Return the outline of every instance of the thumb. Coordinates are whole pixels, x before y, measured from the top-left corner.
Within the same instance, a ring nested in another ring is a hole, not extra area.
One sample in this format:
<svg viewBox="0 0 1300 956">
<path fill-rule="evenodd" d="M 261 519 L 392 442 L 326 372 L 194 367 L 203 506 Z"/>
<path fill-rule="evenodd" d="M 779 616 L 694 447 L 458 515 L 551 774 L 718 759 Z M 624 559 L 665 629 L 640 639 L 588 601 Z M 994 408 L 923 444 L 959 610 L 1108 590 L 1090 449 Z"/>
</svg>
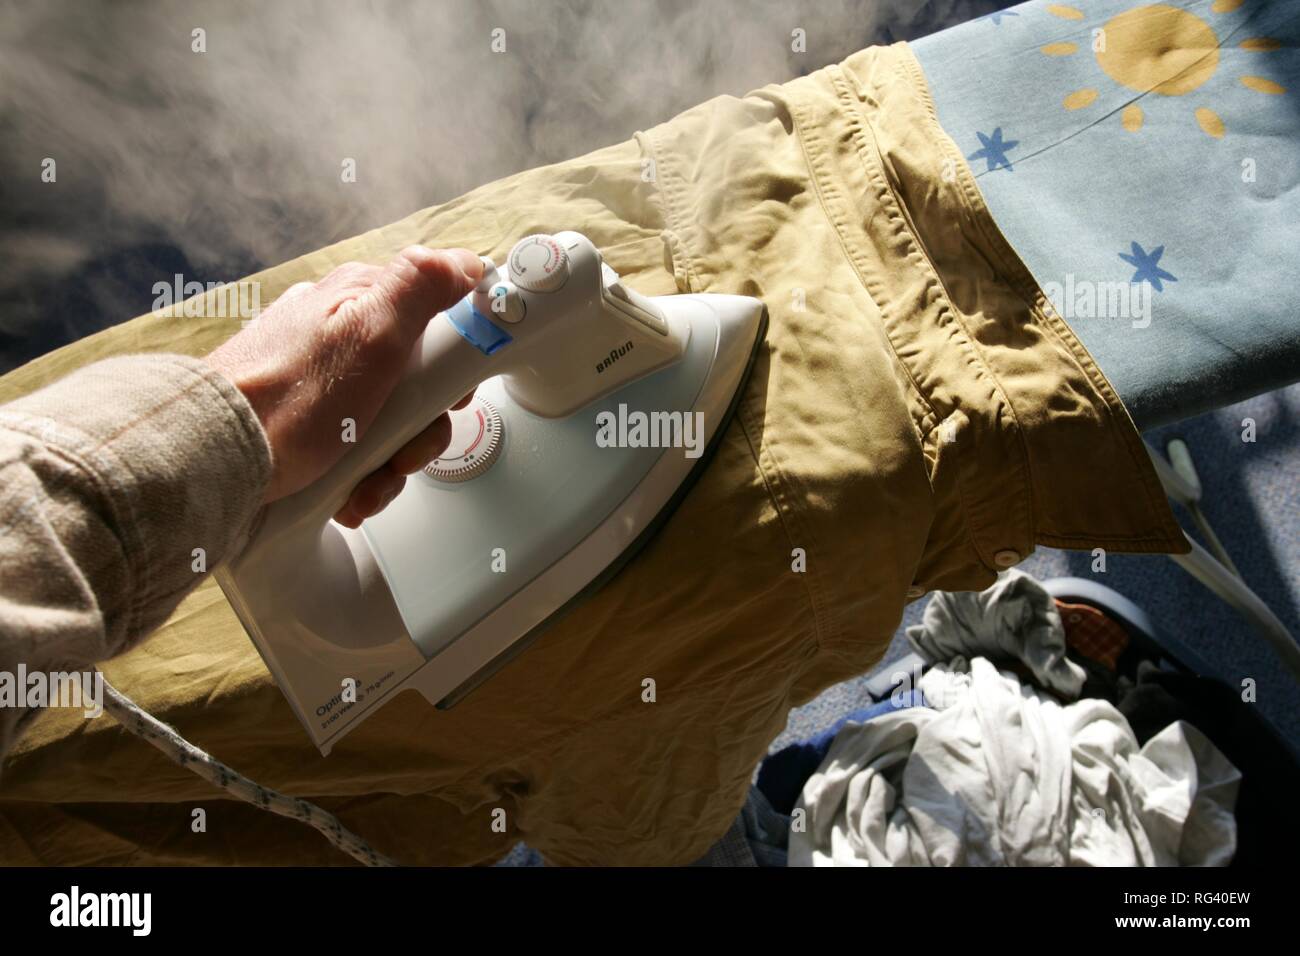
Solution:
<svg viewBox="0 0 1300 956">
<path fill-rule="evenodd" d="M 454 304 L 470 292 L 482 276 L 484 266 L 478 256 L 466 249 L 435 250 L 422 246 L 412 246 L 403 250 L 387 267 L 377 283 L 378 290 L 389 307 L 399 336 L 405 341 L 412 343 L 433 316 Z"/>
</svg>

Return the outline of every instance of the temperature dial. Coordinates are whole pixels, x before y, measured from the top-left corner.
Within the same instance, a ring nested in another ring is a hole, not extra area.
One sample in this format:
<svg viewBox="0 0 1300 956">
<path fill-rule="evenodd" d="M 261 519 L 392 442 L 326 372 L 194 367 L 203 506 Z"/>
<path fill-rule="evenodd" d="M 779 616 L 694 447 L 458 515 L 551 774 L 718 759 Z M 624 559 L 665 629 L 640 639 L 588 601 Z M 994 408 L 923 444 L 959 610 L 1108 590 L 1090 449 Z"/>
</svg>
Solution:
<svg viewBox="0 0 1300 956">
<path fill-rule="evenodd" d="M 485 399 L 475 396 L 465 408 L 449 411 L 452 427 L 451 441 L 442 455 L 425 466 L 423 473 L 438 482 L 453 483 L 467 481 L 487 471 L 499 456 L 504 436 L 504 423 L 496 407 Z"/>
<path fill-rule="evenodd" d="M 569 256 L 558 240 L 551 236 L 538 234 L 521 239 L 512 249 L 509 256 L 509 276 L 516 286 L 529 292 L 540 293 L 555 292 L 565 284 L 569 275 Z"/>
</svg>

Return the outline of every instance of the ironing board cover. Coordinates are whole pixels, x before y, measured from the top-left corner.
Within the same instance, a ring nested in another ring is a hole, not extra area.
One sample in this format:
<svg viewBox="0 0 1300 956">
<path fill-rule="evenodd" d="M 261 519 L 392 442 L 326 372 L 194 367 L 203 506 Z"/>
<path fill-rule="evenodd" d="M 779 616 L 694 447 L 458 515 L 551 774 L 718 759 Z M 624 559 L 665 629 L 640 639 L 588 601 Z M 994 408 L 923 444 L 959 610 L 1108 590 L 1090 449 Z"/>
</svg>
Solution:
<svg viewBox="0 0 1300 956">
<path fill-rule="evenodd" d="M 1035 0 L 920 39 L 912 47 L 928 79 L 940 122 L 970 162 L 979 187 L 1002 231 L 1113 383 L 1140 428 L 1163 424 L 1300 379 L 1300 168 L 1300 3 L 1255 0 L 1184 0 L 1156 5 L 1124 0 L 1088 0 L 1071 5 Z M 1127 311 L 1119 294 L 1127 284 L 1136 284 Z"/>
</svg>

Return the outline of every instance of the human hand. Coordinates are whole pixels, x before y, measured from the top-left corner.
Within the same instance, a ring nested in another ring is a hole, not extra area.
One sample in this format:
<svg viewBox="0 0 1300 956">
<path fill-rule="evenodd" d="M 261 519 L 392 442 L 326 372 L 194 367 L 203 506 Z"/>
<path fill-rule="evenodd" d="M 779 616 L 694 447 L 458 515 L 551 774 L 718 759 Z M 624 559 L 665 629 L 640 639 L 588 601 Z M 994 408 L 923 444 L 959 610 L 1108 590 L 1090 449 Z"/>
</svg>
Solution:
<svg viewBox="0 0 1300 956">
<path fill-rule="evenodd" d="M 207 361 L 244 393 L 263 425 L 272 452 L 272 477 L 265 498 L 268 503 L 302 489 L 325 474 L 350 447 L 342 441 L 342 420 L 353 419 L 358 441 L 370 426 L 399 379 L 415 343 L 429 320 L 470 292 L 483 273 L 479 257 L 464 249 L 437 251 L 413 245 L 383 267 L 351 262 L 337 267 L 319 282 L 294 284 L 251 324 L 207 356 Z M 406 478 L 443 452 L 450 439 L 450 419 L 443 414 L 381 467 L 360 481 L 334 519 L 351 529 L 386 506 L 402 489 Z M 472 392 L 453 407 L 463 407 Z"/>
</svg>

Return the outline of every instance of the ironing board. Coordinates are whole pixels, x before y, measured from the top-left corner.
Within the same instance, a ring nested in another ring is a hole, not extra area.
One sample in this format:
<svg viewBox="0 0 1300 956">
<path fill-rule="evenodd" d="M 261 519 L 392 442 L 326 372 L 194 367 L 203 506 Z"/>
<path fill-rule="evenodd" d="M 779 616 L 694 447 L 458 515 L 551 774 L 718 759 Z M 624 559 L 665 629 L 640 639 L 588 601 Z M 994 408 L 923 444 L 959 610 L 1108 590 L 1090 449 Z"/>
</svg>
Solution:
<svg viewBox="0 0 1300 956">
<path fill-rule="evenodd" d="M 1128 0 L 1088 0 L 1075 7 L 1035 0 L 915 41 L 912 46 L 928 80 L 940 122 L 962 151 L 1000 228 L 1108 376 L 1141 430 L 1173 422 L 1300 379 L 1300 338 L 1296 326 L 1300 266 L 1294 251 L 1300 243 L 1300 49 L 1300 6 L 1256 0 L 1184 0 L 1170 4 L 1144 4 Z M 1129 287 L 1137 301 L 1150 297 L 1146 315 L 1124 315 L 1113 307 Z"/>
<path fill-rule="evenodd" d="M 966 158 L 998 226 L 1102 368 L 1141 430 L 1159 427 L 1300 380 L 1300 333 L 1296 329 L 1300 238 L 1300 5 L 1251 0 L 1185 0 L 1152 5 L 1126 0 L 1088 0 L 1076 6 L 1033 0 L 913 42 L 941 123 Z M 1175 440 L 1164 455 L 1150 450 L 1167 493 L 1188 509 L 1207 543 L 1173 559 L 1241 612 L 1300 677 L 1300 651 L 1280 621 L 1243 581 L 1199 508 L 1201 490 L 1189 449 Z"/>
</svg>

